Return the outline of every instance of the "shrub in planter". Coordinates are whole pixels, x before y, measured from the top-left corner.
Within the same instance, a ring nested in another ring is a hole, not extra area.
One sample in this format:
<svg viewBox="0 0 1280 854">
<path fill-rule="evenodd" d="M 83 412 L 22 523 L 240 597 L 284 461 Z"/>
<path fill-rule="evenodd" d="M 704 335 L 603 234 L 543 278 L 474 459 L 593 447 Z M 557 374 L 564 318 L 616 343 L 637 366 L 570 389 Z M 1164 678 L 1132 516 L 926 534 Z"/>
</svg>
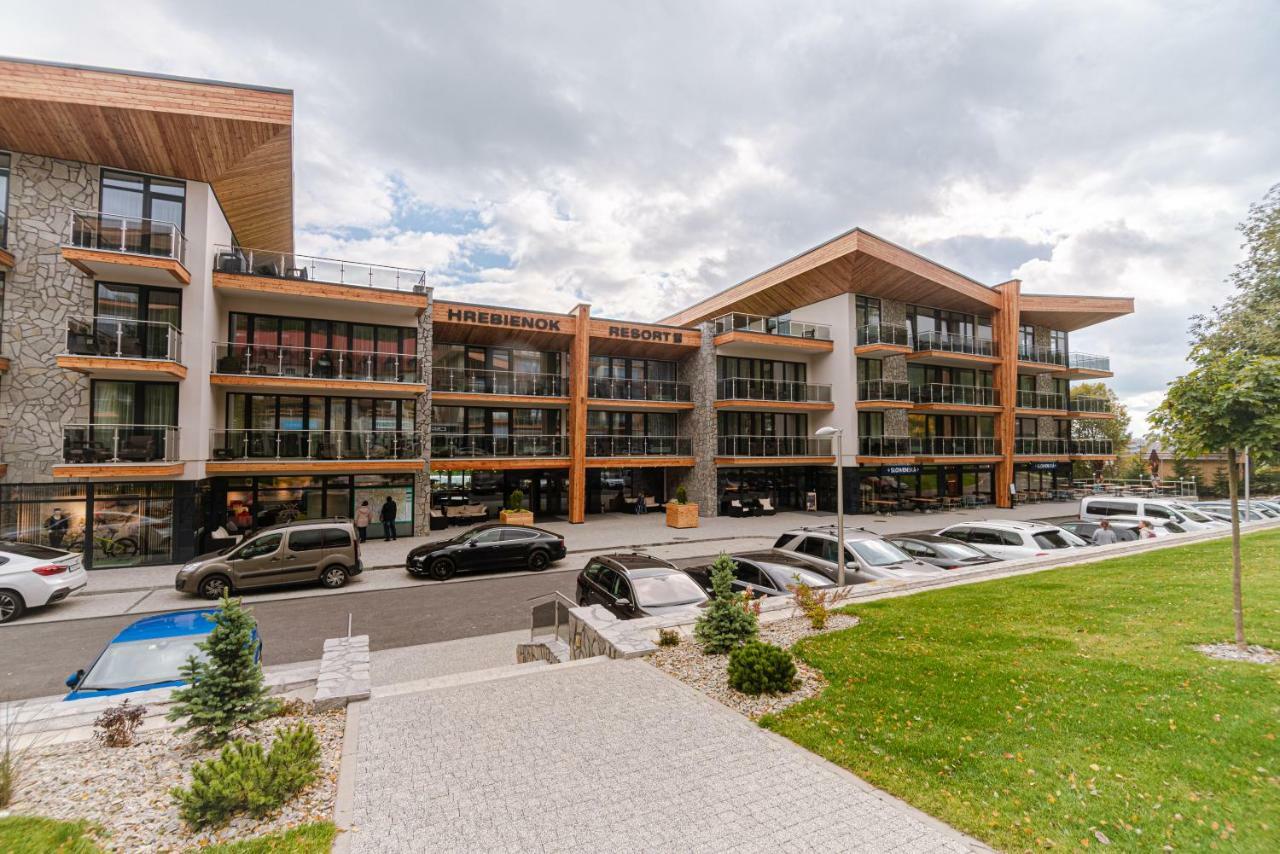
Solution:
<svg viewBox="0 0 1280 854">
<path fill-rule="evenodd" d="M 103 711 L 94 722 L 95 729 L 94 738 L 102 745 L 108 747 L 127 747 L 133 745 L 135 734 L 145 715 L 146 706 L 130 706 L 127 698 L 121 705 L 112 707 Z"/>
<path fill-rule="evenodd" d="M 794 689 L 797 671 L 791 653 L 779 647 L 758 641 L 751 641 L 732 652 L 729 657 L 728 676 L 730 687 L 749 695 L 788 693 Z"/>
<path fill-rule="evenodd" d="M 507 509 L 511 511 L 524 511 L 524 495 L 522 490 L 516 489 L 511 492 L 508 499 Z"/>
<path fill-rule="evenodd" d="M 688 503 L 687 498 L 687 491 L 684 485 L 680 485 L 676 487 L 675 496 L 675 500 L 677 504 L 684 505 Z"/>
<path fill-rule="evenodd" d="M 706 653 L 727 653 L 758 635 L 758 621 L 754 613 L 744 608 L 740 596 L 732 588 L 735 562 L 726 554 L 722 553 L 713 564 L 711 573 L 712 599 L 696 621 L 694 634 Z"/>
</svg>

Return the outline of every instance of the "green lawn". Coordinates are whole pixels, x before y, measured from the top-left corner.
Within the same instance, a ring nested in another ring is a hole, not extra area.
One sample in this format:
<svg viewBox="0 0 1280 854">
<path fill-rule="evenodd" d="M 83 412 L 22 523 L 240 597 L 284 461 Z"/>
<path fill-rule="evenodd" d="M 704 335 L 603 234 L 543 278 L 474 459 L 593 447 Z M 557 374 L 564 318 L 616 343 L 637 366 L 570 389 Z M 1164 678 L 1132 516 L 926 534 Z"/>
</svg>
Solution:
<svg viewBox="0 0 1280 854">
<path fill-rule="evenodd" d="M 797 649 L 805 660 L 823 671 L 831 685 L 821 694 L 761 723 L 954 826 L 1004 850 L 1101 846 L 1100 833 L 1114 850 L 1206 849 L 1280 852 L 1280 667 L 1209 660 L 1191 646 L 1231 638 L 1229 539 L 856 606 L 860 626 L 804 642 Z M 1250 641 L 1280 649 L 1280 531 L 1244 538 L 1246 625 Z"/>
<path fill-rule="evenodd" d="M 101 850 L 89 832 L 89 826 L 83 822 L 64 822 L 41 818 L 9 817 L 0 819 L 0 854 L 100 854 Z M 197 849 L 202 854 L 327 854 L 331 849 L 336 830 L 330 821 L 299 826 L 287 831 L 230 843 L 213 845 Z"/>
</svg>

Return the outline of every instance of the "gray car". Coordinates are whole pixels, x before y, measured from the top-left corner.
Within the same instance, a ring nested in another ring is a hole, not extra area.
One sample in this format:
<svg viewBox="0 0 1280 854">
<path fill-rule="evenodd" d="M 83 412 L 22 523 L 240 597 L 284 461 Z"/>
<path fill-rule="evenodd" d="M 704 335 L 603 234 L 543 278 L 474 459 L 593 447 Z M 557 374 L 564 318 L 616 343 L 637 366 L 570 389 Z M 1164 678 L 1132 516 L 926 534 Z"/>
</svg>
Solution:
<svg viewBox="0 0 1280 854">
<path fill-rule="evenodd" d="M 344 586 L 349 578 L 363 572 L 356 533 L 351 521 L 344 519 L 329 519 L 284 524 L 261 529 L 237 545 L 212 554 L 200 556 L 186 563 L 179 571 L 175 580 L 176 590 L 214 600 L 234 591 L 281 585 L 318 582 L 326 588 L 336 589 Z"/>
</svg>

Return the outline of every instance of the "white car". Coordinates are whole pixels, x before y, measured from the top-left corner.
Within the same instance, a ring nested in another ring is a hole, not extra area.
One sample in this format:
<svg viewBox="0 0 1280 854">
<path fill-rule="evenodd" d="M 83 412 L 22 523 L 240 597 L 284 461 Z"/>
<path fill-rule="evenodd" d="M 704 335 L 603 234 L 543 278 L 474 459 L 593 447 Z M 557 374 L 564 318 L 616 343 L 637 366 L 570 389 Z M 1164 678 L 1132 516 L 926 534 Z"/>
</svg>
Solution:
<svg viewBox="0 0 1280 854">
<path fill-rule="evenodd" d="M 1160 499 L 1128 497 L 1088 496 L 1081 499 L 1079 513 L 1080 520 L 1096 522 L 1106 518 L 1119 517 L 1145 519 L 1154 523 L 1158 521 L 1170 521 L 1187 531 L 1220 529 L 1221 524 L 1210 516 L 1182 502 Z"/>
<path fill-rule="evenodd" d="M 858 583 L 870 580 L 906 580 L 943 574 L 944 570 L 914 558 L 897 546 L 874 533 L 848 527 L 845 531 L 845 543 L 846 583 Z M 837 560 L 837 532 L 834 526 L 794 529 L 781 535 L 774 544 L 774 549 L 794 553 L 803 557 L 821 573 L 836 582 L 839 578 Z"/>
<path fill-rule="evenodd" d="M 1001 560 L 1016 560 L 1050 555 L 1059 550 L 1077 548 L 1086 548 L 1090 545 L 1079 537 L 1057 526 L 1041 522 L 1000 519 L 993 519 L 971 522 L 959 523 L 940 530 L 937 534 L 967 543 Z"/>
<path fill-rule="evenodd" d="M 1179 523 L 1167 520 L 1148 517 L 1122 516 L 1108 517 L 1107 521 L 1113 524 L 1117 524 L 1136 530 L 1141 522 L 1146 522 L 1152 529 L 1157 538 L 1163 537 L 1172 534 L 1185 533 L 1186 529 Z"/>
<path fill-rule="evenodd" d="M 18 618 L 29 608 L 44 606 L 59 601 L 86 586 L 87 574 L 83 567 L 81 555 L 44 546 L 4 541 L 0 541 L 0 623 L 6 623 Z"/>
</svg>

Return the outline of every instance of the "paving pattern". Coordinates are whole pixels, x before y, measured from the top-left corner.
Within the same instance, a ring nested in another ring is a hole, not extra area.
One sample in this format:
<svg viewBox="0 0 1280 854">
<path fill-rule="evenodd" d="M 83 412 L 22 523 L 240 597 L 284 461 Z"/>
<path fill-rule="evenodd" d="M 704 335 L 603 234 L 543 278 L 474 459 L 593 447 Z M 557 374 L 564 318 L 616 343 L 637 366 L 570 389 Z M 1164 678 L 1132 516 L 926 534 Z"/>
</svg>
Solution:
<svg viewBox="0 0 1280 854">
<path fill-rule="evenodd" d="M 753 851 L 963 852 L 971 850 L 964 837 L 874 792 L 858 781 L 639 661 L 598 661 L 580 665 L 544 667 L 499 680 L 375 698 L 361 705 L 351 831 L 346 837 L 353 852 L 485 851 L 731 852 Z"/>
</svg>

